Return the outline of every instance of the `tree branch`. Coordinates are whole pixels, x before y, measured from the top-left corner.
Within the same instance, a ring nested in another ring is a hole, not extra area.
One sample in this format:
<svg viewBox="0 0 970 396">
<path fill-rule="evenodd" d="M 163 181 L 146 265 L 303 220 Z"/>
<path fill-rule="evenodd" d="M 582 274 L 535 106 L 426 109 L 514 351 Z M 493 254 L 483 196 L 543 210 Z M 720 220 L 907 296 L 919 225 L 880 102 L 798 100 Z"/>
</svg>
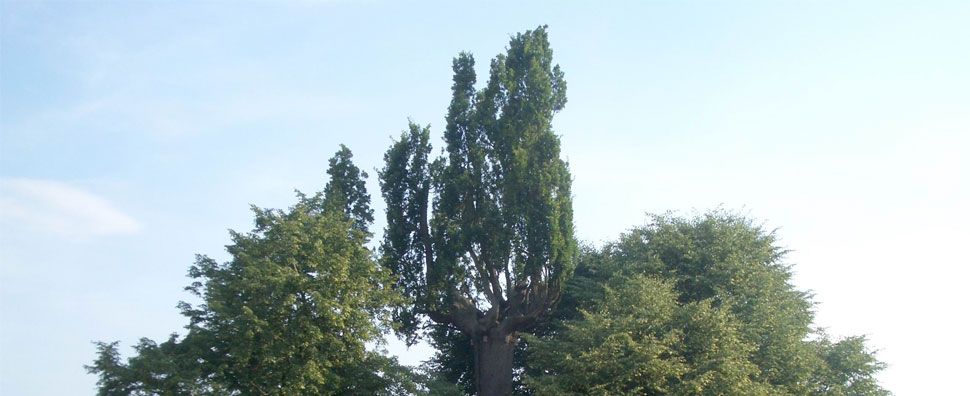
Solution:
<svg viewBox="0 0 970 396">
<path fill-rule="evenodd" d="M 483 316 L 472 301 L 462 296 L 453 296 L 453 302 L 449 310 L 451 323 L 458 327 L 461 331 L 474 337 L 482 333 L 486 328 L 478 321 L 479 317 Z"/>
<path fill-rule="evenodd" d="M 469 249 L 469 253 L 473 263 L 480 276 L 487 278 L 487 282 L 483 282 L 486 286 L 482 289 L 493 308 L 499 309 L 503 302 L 501 286 L 498 281 L 498 277 L 492 268 L 486 269 L 487 264 L 475 253 L 474 249 Z"/>
<path fill-rule="evenodd" d="M 418 231 L 420 239 L 424 249 L 425 261 L 427 272 L 430 274 L 434 266 L 433 259 L 433 247 L 428 224 L 428 202 L 427 191 L 423 200 L 421 200 L 419 210 L 419 227 Z M 426 191 L 430 187 L 426 185 L 422 186 Z"/>
</svg>

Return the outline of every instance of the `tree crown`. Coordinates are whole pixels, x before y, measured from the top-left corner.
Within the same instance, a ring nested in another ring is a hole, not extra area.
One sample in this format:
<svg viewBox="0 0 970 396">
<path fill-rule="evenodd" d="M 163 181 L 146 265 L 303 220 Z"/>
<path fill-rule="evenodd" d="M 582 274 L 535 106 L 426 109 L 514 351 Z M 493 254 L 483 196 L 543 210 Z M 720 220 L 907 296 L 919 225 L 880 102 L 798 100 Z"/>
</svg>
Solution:
<svg viewBox="0 0 970 396">
<path fill-rule="evenodd" d="M 576 250 L 572 224 L 571 179 L 566 163 L 559 158 L 559 140 L 550 127 L 553 116 L 566 103 L 564 74 L 553 63 L 545 26 L 513 36 L 506 53 L 493 58 L 486 87 L 477 91 L 473 56 L 464 52 L 454 59 L 453 95 L 444 132 L 445 155 L 430 162 L 429 128 L 412 124 L 385 154 L 385 168 L 379 173 L 383 195 L 388 207 L 388 222 L 382 247 L 383 263 L 398 275 L 398 288 L 417 302 L 414 310 L 398 313 L 412 337 L 421 313 L 440 323 L 452 323 L 470 332 L 481 332 L 494 325 L 512 332 L 526 328 L 558 301 L 562 285 L 572 270 Z"/>
</svg>

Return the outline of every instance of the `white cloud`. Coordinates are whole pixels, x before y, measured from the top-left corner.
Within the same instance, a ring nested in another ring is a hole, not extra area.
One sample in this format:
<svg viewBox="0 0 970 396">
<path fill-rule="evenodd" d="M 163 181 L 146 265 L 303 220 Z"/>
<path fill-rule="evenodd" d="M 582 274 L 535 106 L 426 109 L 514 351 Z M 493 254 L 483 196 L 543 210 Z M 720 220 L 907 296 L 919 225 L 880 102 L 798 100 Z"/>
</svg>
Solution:
<svg viewBox="0 0 970 396">
<path fill-rule="evenodd" d="M 132 218 L 114 207 L 104 199 L 69 183 L 56 181 L 27 179 L 14 179 L 2 178 L 0 182 L 0 222 L 6 228 L 11 226 L 13 230 L 25 229 L 69 237 L 83 238 L 115 234 L 130 234 L 140 231 L 140 225 Z"/>
</svg>

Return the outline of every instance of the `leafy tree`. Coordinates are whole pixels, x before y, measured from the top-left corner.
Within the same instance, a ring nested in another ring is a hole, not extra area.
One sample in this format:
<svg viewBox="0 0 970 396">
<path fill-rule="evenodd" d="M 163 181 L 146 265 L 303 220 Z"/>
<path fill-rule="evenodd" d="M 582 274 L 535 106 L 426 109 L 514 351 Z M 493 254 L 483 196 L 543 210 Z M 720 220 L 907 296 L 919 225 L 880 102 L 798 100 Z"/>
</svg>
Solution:
<svg viewBox="0 0 970 396">
<path fill-rule="evenodd" d="M 98 357 L 92 366 L 87 367 L 88 371 L 99 375 L 99 396 L 124 395 L 225 395 L 231 394 L 220 384 L 212 380 L 211 372 L 200 360 L 210 352 L 203 349 L 204 345 L 193 340 L 180 340 L 173 334 L 166 342 L 159 344 L 144 337 L 134 347 L 135 355 L 129 359 L 126 364 L 122 363 L 117 348 L 118 342 L 109 343 L 97 342 Z"/>
<path fill-rule="evenodd" d="M 429 334 L 429 343 L 435 348 L 435 353 L 427 363 L 430 369 L 443 379 L 457 386 L 466 394 L 476 394 L 475 361 L 475 352 L 471 336 L 463 333 L 455 325 L 445 324 L 431 324 Z M 522 366 L 521 362 L 514 359 L 512 364 L 517 368 Z M 520 339 L 516 352 L 522 347 L 523 343 Z"/>
<path fill-rule="evenodd" d="M 758 369 L 745 358 L 752 347 L 741 340 L 738 327 L 725 311 L 712 308 L 710 301 L 679 304 L 673 286 L 659 279 L 636 275 L 615 289 L 607 289 L 604 298 L 593 311 L 584 312 L 581 319 L 567 321 L 560 335 L 552 342 L 533 340 L 530 358 L 541 363 L 544 374 L 526 380 L 540 395 L 771 395 L 766 386 L 752 381 L 751 377 Z"/>
<path fill-rule="evenodd" d="M 444 136 L 446 155 L 430 163 L 429 130 L 413 124 L 385 154 L 386 165 L 380 173 L 382 193 L 387 205 L 387 226 L 382 247 L 382 263 L 398 275 L 397 288 L 416 303 L 396 314 L 405 327 L 401 330 L 413 340 L 424 317 L 467 336 L 473 345 L 476 389 L 482 395 L 506 395 L 512 391 L 513 353 L 519 333 L 527 332 L 558 302 L 565 282 L 574 267 L 576 245 L 573 234 L 570 176 L 565 162 L 559 158 L 559 141 L 551 128 L 552 116 L 566 104 L 565 83 L 559 67 L 553 65 L 545 27 L 513 36 L 506 53 L 498 56 L 490 64 L 489 78 L 484 88 L 477 91 L 473 56 L 463 52 L 453 61 L 454 81 Z"/>
<path fill-rule="evenodd" d="M 378 328 L 371 322 L 394 297 L 379 285 L 385 282 L 384 275 L 372 262 L 361 232 L 346 232 L 353 225 L 333 213 L 315 214 L 319 203 L 307 198 L 287 213 L 256 209 L 256 229 L 248 235 L 233 233 L 233 244 L 228 249 L 234 260 L 221 265 L 205 257 L 200 257 L 190 271 L 190 276 L 206 281 L 194 283 L 190 290 L 204 299 L 205 304 L 198 308 L 186 307 L 182 310 L 191 320 L 189 331 L 212 341 L 222 358 L 215 361 L 220 376 L 234 389 L 256 390 L 255 394 L 282 392 L 286 394 L 338 394 L 348 391 L 342 371 L 365 359 L 365 343 L 379 336 Z"/>
<path fill-rule="evenodd" d="M 853 396 L 873 395 L 878 396 L 891 394 L 880 387 L 873 376 L 887 366 L 883 363 L 878 361 L 866 347 L 864 337 L 849 337 L 834 343 L 823 334 L 814 344 L 818 348 L 817 353 L 823 363 L 818 365 L 811 381 L 814 395 Z"/>
<path fill-rule="evenodd" d="M 777 247 L 775 237 L 746 219 L 720 210 L 693 218 L 656 216 L 651 225 L 635 229 L 599 252 L 585 255 L 571 284 L 583 286 L 570 303 L 560 307 L 559 319 L 544 336 L 530 339 L 528 383 L 537 394 L 758 395 L 888 395 L 872 378 L 883 366 L 864 347 L 862 338 L 851 338 L 835 343 L 810 327 L 812 319 L 810 296 L 790 285 L 791 269 L 782 262 L 784 251 Z"/>
<path fill-rule="evenodd" d="M 347 147 L 341 144 L 340 148 L 330 160 L 327 174 L 331 177 L 323 192 L 323 201 L 322 205 L 325 210 L 343 213 L 347 217 L 354 220 L 354 229 L 367 233 L 370 225 L 374 222 L 373 211 L 369 206 L 370 196 L 366 190 L 364 179 L 368 177 L 367 173 L 361 171 L 352 161 L 353 154 Z"/>
<path fill-rule="evenodd" d="M 573 233 L 570 174 L 550 122 L 566 103 L 564 74 L 552 62 L 546 26 L 514 36 L 505 52 L 492 60 L 486 85 L 477 90 L 473 56 L 462 52 L 453 62 L 454 77 L 441 158 L 430 160 L 429 128 L 412 123 L 386 153 L 379 183 L 387 206 L 387 223 L 378 264 L 367 247 L 373 215 L 363 179 L 368 176 L 353 164 L 351 151 L 343 145 L 331 160 L 325 191 L 312 196 L 298 194 L 298 203 L 286 211 L 254 208 L 255 228 L 247 233 L 231 232 L 230 261 L 222 263 L 200 255 L 188 273 L 196 280 L 186 289 L 203 301 L 200 305 L 179 304 L 189 323 L 185 337 L 174 335 L 160 344 L 144 338 L 134 347 L 135 354 L 123 362 L 116 343 L 97 343 L 98 357 L 86 370 L 98 376 L 99 395 L 490 395 L 527 394 L 550 395 L 791 395 L 888 396 L 873 378 L 884 366 L 857 336 L 835 341 L 811 327 L 813 316 L 810 295 L 790 285 L 791 272 L 774 236 L 742 217 L 719 211 L 692 218 L 656 216 L 650 225 L 634 229 L 603 249 L 578 249 Z M 392 314 L 398 332 L 414 343 L 423 331 L 440 351 L 422 372 L 399 365 L 396 360 L 365 348 L 389 328 Z"/>
<path fill-rule="evenodd" d="M 610 250 L 622 272 L 634 271 L 673 280 L 681 302 L 685 303 L 710 299 L 715 306 L 729 310 L 744 323 L 741 328 L 743 339 L 759 347 L 752 353 L 751 360 L 760 367 L 759 381 L 774 385 L 777 395 L 788 391 L 798 395 L 807 391 L 803 387 L 811 371 L 810 346 L 802 342 L 810 334 L 813 315 L 808 294 L 797 290 L 789 283 L 791 276 L 790 268 L 782 262 L 785 251 L 777 247 L 775 236 L 762 230 L 747 219 L 724 212 L 713 212 L 698 217 L 685 219 L 671 216 L 655 216 L 652 226 L 638 228 L 623 236 Z"/>
<path fill-rule="evenodd" d="M 299 194 L 299 202 L 287 211 L 253 208 L 255 228 L 249 233 L 231 232 L 232 244 L 226 248 L 232 259 L 222 264 L 200 255 L 188 273 L 195 281 L 186 289 L 203 300 L 198 306 L 180 303 L 183 314 L 190 319 L 184 339 L 174 336 L 160 346 L 144 338 L 135 349 L 136 355 L 122 364 L 115 344 L 98 343 L 99 356 L 88 370 L 99 375 L 99 395 L 133 394 L 342 395 L 406 394 L 417 391 L 410 374 L 394 361 L 367 350 L 365 344 L 379 339 L 381 328 L 387 325 L 387 306 L 401 302 L 399 296 L 390 289 L 389 273 L 376 264 L 366 246 L 369 198 L 344 146 L 331 163 L 331 180 L 325 193 L 309 197 Z"/>
</svg>

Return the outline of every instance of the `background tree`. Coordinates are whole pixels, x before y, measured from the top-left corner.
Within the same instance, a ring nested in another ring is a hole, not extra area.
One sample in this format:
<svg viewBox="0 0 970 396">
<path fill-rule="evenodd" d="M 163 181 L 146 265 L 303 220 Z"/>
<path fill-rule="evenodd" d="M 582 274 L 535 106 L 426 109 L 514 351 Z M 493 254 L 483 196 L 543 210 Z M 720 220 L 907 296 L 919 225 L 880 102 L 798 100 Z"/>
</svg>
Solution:
<svg viewBox="0 0 970 396">
<path fill-rule="evenodd" d="M 807 293 L 796 290 L 790 283 L 791 269 L 783 263 L 784 250 L 778 248 L 774 236 L 742 217 L 718 210 L 695 218 L 656 215 L 651 225 L 634 229 L 598 253 L 585 255 L 571 283 L 582 289 L 558 309 L 557 319 L 541 337 L 529 339 L 528 385 L 539 394 L 758 395 L 886 395 L 873 378 L 883 367 L 857 336 L 833 343 L 822 333 L 812 329 L 812 304 Z"/>
<path fill-rule="evenodd" d="M 822 361 L 817 367 L 810 382 L 813 386 L 813 395 L 854 396 L 874 395 L 879 396 L 889 395 L 891 393 L 880 387 L 874 376 L 887 365 L 877 360 L 872 352 L 865 345 L 865 338 L 860 336 L 846 338 L 837 342 L 833 342 L 823 334 L 813 344 L 817 349 L 816 353 Z"/>
<path fill-rule="evenodd" d="M 227 395 L 231 394 L 223 385 L 214 378 L 214 370 L 204 362 L 213 358 L 210 354 L 211 350 L 206 350 L 206 345 L 193 337 L 180 340 L 174 333 L 168 340 L 160 344 L 143 337 L 134 348 L 135 354 L 123 364 L 118 349 L 118 342 L 109 343 L 97 342 L 98 357 L 92 365 L 86 367 L 89 372 L 98 374 L 98 396 L 145 395 Z"/>
<path fill-rule="evenodd" d="M 188 273 L 195 280 L 187 289 L 203 301 L 197 306 L 181 303 L 182 313 L 190 319 L 185 338 L 173 337 L 160 345 L 144 338 L 126 364 L 121 363 L 116 344 L 98 343 L 99 357 L 88 370 L 99 375 L 100 395 L 133 394 L 344 395 L 405 394 L 417 391 L 410 373 L 397 365 L 395 361 L 367 350 L 365 343 L 379 340 L 381 327 L 387 324 L 387 307 L 400 299 L 390 288 L 389 273 L 374 262 L 371 251 L 365 247 L 370 203 L 356 167 L 350 161 L 350 152 L 344 146 L 331 161 L 329 173 L 332 177 L 325 193 L 309 197 L 299 194 L 299 202 L 287 211 L 253 208 L 255 228 L 249 233 L 231 232 L 232 244 L 226 248 L 232 259 L 222 264 L 200 255 Z"/>
<path fill-rule="evenodd" d="M 386 166 L 380 173 L 382 192 L 388 208 L 382 262 L 398 276 L 398 288 L 416 303 L 397 314 L 411 340 L 424 316 L 469 337 L 473 345 L 475 378 L 479 395 L 504 395 L 512 392 L 513 352 L 520 332 L 528 331 L 558 302 L 565 281 L 572 271 L 576 249 L 573 234 L 570 176 L 565 162 L 559 158 L 559 141 L 550 128 L 553 115 L 565 105 L 565 83 L 559 67 L 553 65 L 545 27 L 513 36 L 506 54 L 497 56 L 490 65 L 489 80 L 481 91 L 475 89 L 474 57 L 463 52 L 454 61 L 453 97 L 448 112 L 444 135 L 446 155 L 429 164 L 428 129 L 413 124 L 385 155 Z"/>
<path fill-rule="evenodd" d="M 552 342 L 537 340 L 531 342 L 530 358 L 546 373 L 525 380 L 540 395 L 770 395 L 769 387 L 751 380 L 758 367 L 745 358 L 753 347 L 741 341 L 738 327 L 725 311 L 714 309 L 708 301 L 679 304 L 673 285 L 657 278 L 636 275 L 614 289 L 609 288 L 593 310 L 583 313 L 581 319 L 566 321 Z"/>
<path fill-rule="evenodd" d="M 373 211 L 370 207 L 370 195 L 366 190 L 365 181 L 368 177 L 367 173 L 360 170 L 352 161 L 353 153 L 341 143 L 340 148 L 330 160 L 327 172 L 330 178 L 323 192 L 323 199 L 322 206 L 325 210 L 338 212 L 353 220 L 355 229 L 367 233 L 374 220 Z"/>
</svg>

